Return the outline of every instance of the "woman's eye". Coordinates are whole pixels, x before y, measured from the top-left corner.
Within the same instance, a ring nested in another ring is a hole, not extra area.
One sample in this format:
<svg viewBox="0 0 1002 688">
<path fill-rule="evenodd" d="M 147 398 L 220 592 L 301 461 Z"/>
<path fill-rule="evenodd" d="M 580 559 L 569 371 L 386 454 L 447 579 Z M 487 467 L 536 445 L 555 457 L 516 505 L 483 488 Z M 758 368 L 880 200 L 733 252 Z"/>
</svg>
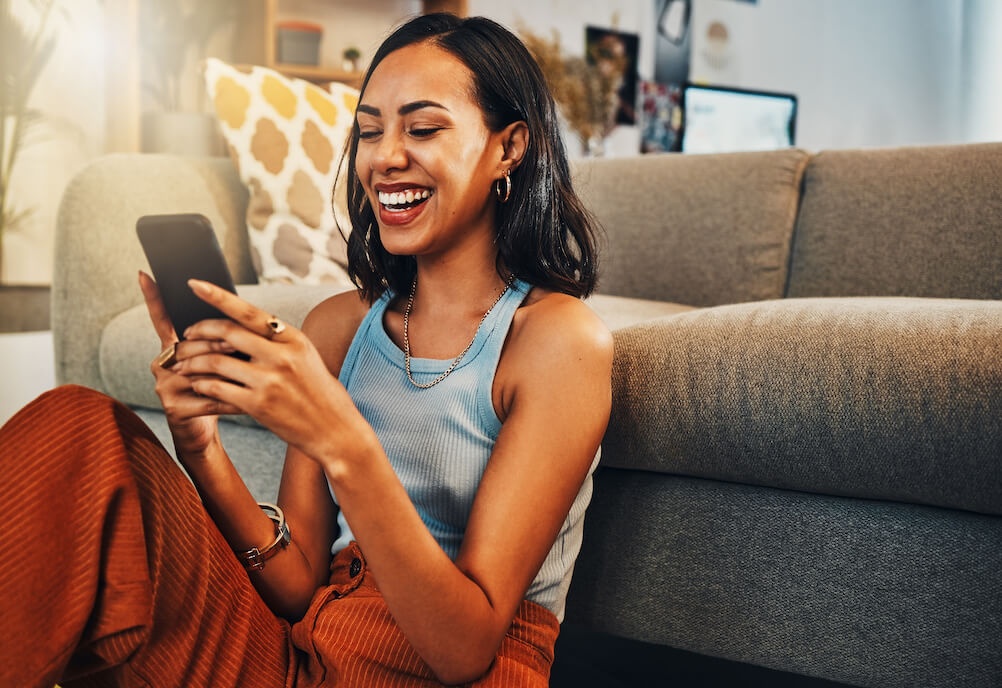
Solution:
<svg viewBox="0 0 1002 688">
<path fill-rule="evenodd" d="M 377 137 L 381 132 L 377 130 L 368 130 L 364 131 L 360 131 L 358 137 L 363 140 L 370 139 Z"/>
<path fill-rule="evenodd" d="M 422 138 L 430 136 L 434 134 L 442 128 L 440 127 L 432 127 L 430 128 L 419 128 L 411 129 L 409 132 L 410 135 L 418 138 Z"/>
</svg>

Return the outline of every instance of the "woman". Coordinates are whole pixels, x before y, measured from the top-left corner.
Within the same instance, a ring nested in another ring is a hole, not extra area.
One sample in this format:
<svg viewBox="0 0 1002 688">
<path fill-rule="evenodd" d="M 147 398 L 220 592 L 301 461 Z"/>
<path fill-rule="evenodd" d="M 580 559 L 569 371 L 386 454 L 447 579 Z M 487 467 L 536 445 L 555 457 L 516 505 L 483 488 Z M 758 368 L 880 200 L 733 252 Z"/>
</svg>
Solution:
<svg viewBox="0 0 1002 688">
<path fill-rule="evenodd" d="M 25 628 L 21 645 L 0 652 L 0 670 L 46 686 L 59 677 L 106 685 L 134 676 L 153 685 L 420 685 L 453 684 L 545 686 L 598 448 L 609 416 L 612 345 L 608 331 L 579 299 L 595 286 L 592 225 L 571 190 L 553 103 L 536 65 L 516 37 L 489 20 L 430 15 L 413 20 L 396 31 L 377 52 L 364 80 L 348 157 L 349 267 L 360 289 L 321 302 L 297 331 L 226 291 L 192 280 L 194 293 L 234 319 L 196 323 L 177 345 L 154 283 L 143 274 L 139 282 L 166 352 L 151 366 L 177 451 L 219 533 L 207 526 L 199 502 L 138 421 L 108 399 L 78 388 L 54 392 L 18 414 L 0 438 L 6 451 L 53 456 L 45 475 L 73 465 L 72 488 L 101 518 L 26 554 L 2 573 L 0 595 L 16 587 L 51 602 L 53 579 L 41 573 L 58 560 L 62 582 L 69 551 L 82 581 L 54 605 L 23 602 L 5 616 Z M 257 505 L 219 442 L 216 417 L 245 412 L 289 443 L 277 506 Z M 28 519 L 42 519 L 57 497 L 31 477 L 8 495 Z M 31 429 L 56 412 L 68 417 L 59 433 Z M 36 674 L 6 668 L 17 657 Z M 234 350 L 250 354 L 249 362 L 227 355 Z M 53 642 L 53 626 L 71 629 Z"/>
</svg>

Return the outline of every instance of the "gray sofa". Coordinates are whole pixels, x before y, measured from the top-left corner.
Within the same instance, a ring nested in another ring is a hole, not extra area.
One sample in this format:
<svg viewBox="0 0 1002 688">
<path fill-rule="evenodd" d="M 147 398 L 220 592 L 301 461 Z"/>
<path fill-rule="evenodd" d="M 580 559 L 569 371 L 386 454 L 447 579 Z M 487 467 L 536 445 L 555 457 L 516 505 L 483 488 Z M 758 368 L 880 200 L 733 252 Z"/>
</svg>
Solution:
<svg viewBox="0 0 1002 688">
<path fill-rule="evenodd" d="M 579 191 L 606 229 L 602 283 L 591 305 L 615 331 L 614 406 L 568 605 L 565 626 L 793 674 L 864 686 L 999 686 L 1002 676 L 1002 143 L 890 150 L 805 152 L 798 150 L 711 156 L 668 155 L 580 162 L 575 169 Z M 71 182 L 60 208 L 52 307 L 58 379 L 103 389 L 133 406 L 166 439 L 147 367 L 159 348 L 142 307 L 135 274 L 145 263 L 133 230 L 137 216 L 155 212 L 201 212 L 216 226 L 238 282 L 253 282 L 243 216 L 247 197 L 229 160 L 117 155 L 98 160 Z M 251 423 L 226 422 L 223 439 L 253 491 L 264 500 L 277 492 L 282 443 Z M 296 324 L 330 288 L 250 285 L 239 289 L 248 299 Z"/>
</svg>

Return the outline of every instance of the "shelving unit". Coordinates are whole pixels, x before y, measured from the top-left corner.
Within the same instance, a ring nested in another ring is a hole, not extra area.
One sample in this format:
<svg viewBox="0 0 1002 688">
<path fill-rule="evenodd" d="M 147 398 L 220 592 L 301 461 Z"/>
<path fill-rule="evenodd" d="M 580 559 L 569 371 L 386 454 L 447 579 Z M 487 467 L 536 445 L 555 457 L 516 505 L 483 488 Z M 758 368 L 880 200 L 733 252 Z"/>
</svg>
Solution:
<svg viewBox="0 0 1002 688">
<path fill-rule="evenodd" d="M 358 88 L 364 76 L 363 72 L 351 72 L 332 67 L 282 63 L 277 62 L 276 43 L 278 16 L 281 0 L 245 0 L 245 5 L 238 28 L 237 61 L 246 66 L 261 65 L 274 69 L 287 76 L 300 78 L 319 83 L 334 81 L 342 82 Z M 427 13 L 444 11 L 465 17 L 467 10 L 467 0 L 422 0 L 422 12 Z M 328 2 L 331 12 L 337 12 L 337 2 Z"/>
</svg>

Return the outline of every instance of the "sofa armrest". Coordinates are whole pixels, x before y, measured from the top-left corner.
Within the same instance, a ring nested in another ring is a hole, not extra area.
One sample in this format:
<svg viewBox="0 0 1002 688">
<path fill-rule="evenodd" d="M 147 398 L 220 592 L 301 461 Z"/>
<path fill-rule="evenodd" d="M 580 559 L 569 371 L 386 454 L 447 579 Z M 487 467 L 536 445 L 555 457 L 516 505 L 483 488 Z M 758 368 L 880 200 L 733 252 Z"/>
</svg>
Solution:
<svg viewBox="0 0 1002 688">
<path fill-rule="evenodd" d="M 136 277 L 138 269 L 149 269 L 135 233 L 135 221 L 144 214 L 189 212 L 203 214 L 213 223 L 236 283 L 256 282 L 250 258 L 245 221 L 247 195 L 229 158 L 189 158 L 167 155 L 114 154 L 100 158 L 77 174 L 68 186 L 61 201 L 57 224 L 52 301 L 52 322 L 57 380 L 61 383 L 76 383 L 106 391 L 99 369 L 98 348 L 105 325 L 118 314 L 143 301 Z"/>
<path fill-rule="evenodd" d="M 613 414 L 603 445 L 603 465 L 828 494 L 912 502 L 1002 515 L 1002 302 L 903 298 L 848 298 L 840 299 L 791 299 L 698 310 L 616 331 Z"/>
</svg>

